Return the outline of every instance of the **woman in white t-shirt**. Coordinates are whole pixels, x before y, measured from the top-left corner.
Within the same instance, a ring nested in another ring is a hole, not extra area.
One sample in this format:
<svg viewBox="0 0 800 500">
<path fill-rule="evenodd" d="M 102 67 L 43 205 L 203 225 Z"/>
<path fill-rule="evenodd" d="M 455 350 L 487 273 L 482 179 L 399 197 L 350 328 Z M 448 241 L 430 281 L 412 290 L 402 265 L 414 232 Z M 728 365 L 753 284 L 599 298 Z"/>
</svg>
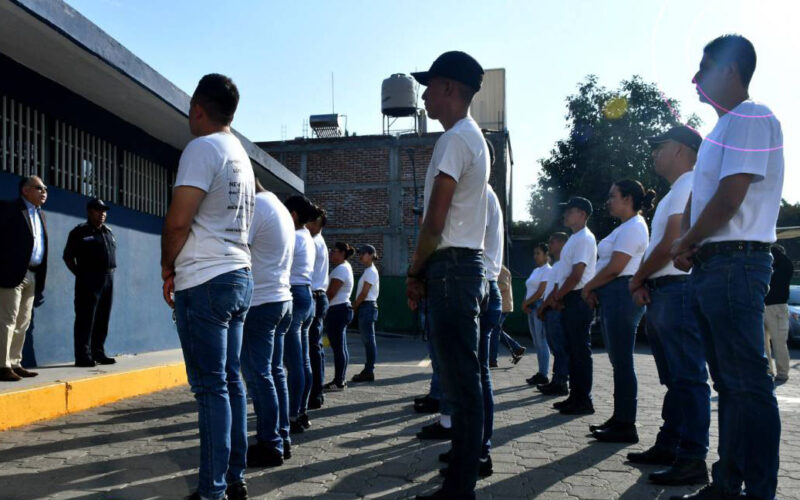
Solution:
<svg viewBox="0 0 800 500">
<path fill-rule="evenodd" d="M 332 270 L 329 277 L 329 283 L 326 292 L 330 304 L 325 320 L 325 331 L 334 354 L 335 374 L 333 380 L 323 386 L 324 392 L 331 392 L 343 390 L 346 385 L 346 373 L 349 357 L 347 346 L 346 330 L 354 315 L 350 300 L 351 293 L 354 285 L 353 271 L 348 259 L 355 253 L 354 249 L 346 243 L 336 242 L 330 251 L 329 260 Z"/>
<path fill-rule="evenodd" d="M 374 262 L 378 257 L 374 246 L 367 244 L 360 246 L 358 250 L 360 262 L 365 268 L 359 280 L 354 308 L 358 317 L 359 328 L 366 353 L 366 357 L 364 369 L 352 378 L 352 382 L 374 382 L 374 370 L 377 354 L 377 349 L 375 333 L 375 327 L 378 317 L 378 309 L 377 302 L 380 284 L 379 274 Z"/>
<path fill-rule="evenodd" d="M 550 348 L 546 339 L 543 321 L 537 317 L 536 312 L 541 305 L 543 296 L 547 283 L 543 278 L 551 268 L 548 255 L 548 245 L 542 242 L 537 244 L 534 249 L 534 260 L 537 267 L 532 271 L 526 282 L 526 298 L 522 305 L 523 312 L 527 314 L 529 330 L 537 353 L 538 367 L 538 372 L 525 381 L 531 385 L 543 385 L 549 383 L 548 377 L 550 357 Z"/>
<path fill-rule="evenodd" d="M 295 245 L 290 277 L 292 300 L 292 320 L 284 342 L 284 362 L 287 373 L 289 396 L 290 433 L 300 433 L 311 426 L 306 411 L 312 383 L 312 373 L 310 361 L 308 335 L 314 312 L 314 303 L 311 290 L 312 278 L 316 254 L 316 248 L 312 237 L 305 224 L 319 217 L 318 208 L 305 197 L 300 195 L 288 197 L 284 204 L 292 215 L 295 226 Z"/>
<path fill-rule="evenodd" d="M 649 242 L 649 232 L 641 211 L 651 211 L 656 194 L 653 190 L 646 191 L 640 182 L 633 180 L 623 180 L 615 183 L 610 189 L 607 205 L 610 214 L 622 223 L 598 244 L 598 259 L 595 276 L 583 287 L 582 296 L 591 307 L 599 307 L 603 338 L 613 368 L 614 382 L 614 413 L 603 425 L 590 427 L 594 437 L 600 441 L 613 442 L 639 442 L 635 425 L 638 390 L 633 358 L 636 331 L 645 309 L 633 303 L 629 290 L 629 281 L 638 269 Z"/>
</svg>

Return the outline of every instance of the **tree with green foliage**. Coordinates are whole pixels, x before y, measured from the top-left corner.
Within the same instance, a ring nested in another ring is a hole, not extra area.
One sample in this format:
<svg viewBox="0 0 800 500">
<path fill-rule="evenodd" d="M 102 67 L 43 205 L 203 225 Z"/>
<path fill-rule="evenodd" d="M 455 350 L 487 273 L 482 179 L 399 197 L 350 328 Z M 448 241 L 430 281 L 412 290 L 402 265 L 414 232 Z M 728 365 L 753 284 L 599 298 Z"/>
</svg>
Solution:
<svg viewBox="0 0 800 500">
<path fill-rule="evenodd" d="M 646 140 L 679 124 L 679 105 L 676 100 L 666 98 L 655 84 L 645 82 L 638 75 L 622 82 L 617 90 L 609 90 L 599 84 L 596 76 L 590 75 L 579 85 L 577 94 L 567 97 L 567 119 L 568 137 L 557 142 L 549 157 L 539 160 L 542 170 L 529 202 L 535 237 L 544 239 L 548 233 L 561 227 L 559 204 L 572 196 L 582 196 L 592 201 L 595 211 L 589 223 L 590 229 L 600 238 L 606 236 L 616 225 L 605 208 L 608 193 L 613 181 L 629 178 L 638 180 L 648 189 L 653 188 L 661 197 L 669 190 L 668 184 L 656 175 L 652 168 L 651 149 Z M 701 120 L 695 115 L 691 115 L 686 124 L 696 128 Z"/>
</svg>

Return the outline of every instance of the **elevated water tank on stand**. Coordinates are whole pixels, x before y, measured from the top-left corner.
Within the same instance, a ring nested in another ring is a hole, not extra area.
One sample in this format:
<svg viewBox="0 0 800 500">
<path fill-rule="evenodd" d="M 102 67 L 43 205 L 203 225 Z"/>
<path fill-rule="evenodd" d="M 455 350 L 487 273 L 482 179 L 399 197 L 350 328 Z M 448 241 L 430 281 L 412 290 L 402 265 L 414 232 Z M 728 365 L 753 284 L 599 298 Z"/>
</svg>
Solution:
<svg viewBox="0 0 800 500">
<path fill-rule="evenodd" d="M 388 78 L 383 80 L 381 92 L 381 107 L 383 118 L 383 126 L 384 134 L 410 132 L 419 132 L 418 122 L 417 103 L 416 86 L 412 77 L 404 74 L 393 74 Z M 391 131 L 391 126 L 395 123 L 398 118 L 403 118 L 408 117 L 414 119 L 414 128 L 411 130 Z"/>
</svg>

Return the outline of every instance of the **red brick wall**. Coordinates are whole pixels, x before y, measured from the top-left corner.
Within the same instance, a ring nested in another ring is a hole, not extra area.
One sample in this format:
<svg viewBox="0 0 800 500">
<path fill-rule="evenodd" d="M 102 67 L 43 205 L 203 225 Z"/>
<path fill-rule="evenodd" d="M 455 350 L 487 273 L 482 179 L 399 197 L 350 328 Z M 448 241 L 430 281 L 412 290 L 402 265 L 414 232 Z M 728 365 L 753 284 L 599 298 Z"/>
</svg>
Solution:
<svg viewBox="0 0 800 500">
<path fill-rule="evenodd" d="M 389 148 L 359 149 L 317 151 L 308 153 L 307 166 L 307 185 L 311 186 L 319 184 L 340 183 L 362 183 L 389 182 Z"/>
<path fill-rule="evenodd" d="M 322 191 L 315 191 L 307 194 L 312 200 L 327 210 L 328 214 L 328 228 L 350 228 L 382 226 L 389 227 L 389 214 L 388 191 L 385 187 L 376 189 L 361 189 Z"/>
</svg>

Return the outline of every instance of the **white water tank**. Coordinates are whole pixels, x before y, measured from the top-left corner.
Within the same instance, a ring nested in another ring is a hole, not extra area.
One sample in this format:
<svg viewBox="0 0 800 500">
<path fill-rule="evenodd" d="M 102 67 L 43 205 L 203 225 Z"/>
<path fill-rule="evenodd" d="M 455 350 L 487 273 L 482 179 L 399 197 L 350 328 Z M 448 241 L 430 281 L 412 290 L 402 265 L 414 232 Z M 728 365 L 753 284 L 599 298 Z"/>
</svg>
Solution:
<svg viewBox="0 0 800 500">
<path fill-rule="evenodd" d="M 394 74 L 383 81 L 381 95 L 382 99 L 381 106 L 383 114 L 392 117 L 400 117 L 413 116 L 417 111 L 416 102 L 417 100 L 412 77 L 404 74 Z"/>
</svg>

